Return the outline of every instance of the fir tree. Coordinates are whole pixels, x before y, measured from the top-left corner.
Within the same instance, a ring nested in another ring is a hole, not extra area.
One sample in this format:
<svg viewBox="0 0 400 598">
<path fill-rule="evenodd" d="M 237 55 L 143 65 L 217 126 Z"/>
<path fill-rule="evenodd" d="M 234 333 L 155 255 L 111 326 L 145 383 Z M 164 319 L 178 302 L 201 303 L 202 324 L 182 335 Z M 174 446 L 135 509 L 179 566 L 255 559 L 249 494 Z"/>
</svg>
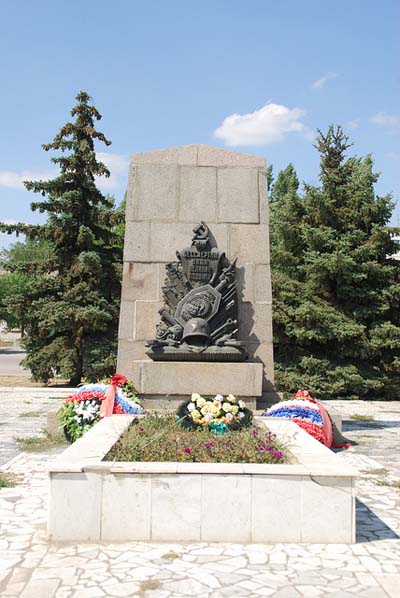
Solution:
<svg viewBox="0 0 400 598">
<path fill-rule="evenodd" d="M 42 146 L 45 151 L 55 150 L 62 153 L 50 159 L 61 168 L 59 174 L 54 180 L 25 182 L 26 188 L 46 198 L 31 204 L 32 210 L 47 213 L 47 222 L 43 225 L 1 225 L 2 231 L 23 233 L 30 239 L 40 239 L 49 242 L 53 249 L 53 255 L 39 273 L 29 291 L 26 317 L 27 337 L 25 343 L 27 354 L 24 365 L 30 369 L 34 378 L 47 382 L 56 372 L 75 385 L 84 377 L 91 379 L 108 374 L 114 370 L 117 326 L 118 322 L 122 252 L 121 243 L 115 228 L 121 217 L 115 215 L 113 198 L 103 196 L 96 186 L 94 177 L 111 175 L 105 165 L 96 159 L 95 142 L 103 142 L 107 147 L 111 143 L 93 124 L 102 118 L 86 92 L 80 92 L 76 97 L 77 103 L 70 113 L 75 120 L 64 125 L 51 143 Z"/>
<path fill-rule="evenodd" d="M 377 397 L 400 398 L 400 307 L 399 265 L 389 257 L 396 251 L 387 225 L 393 209 L 391 196 L 377 197 L 373 188 L 379 176 L 373 171 L 372 156 L 345 158 L 349 143 L 341 128 L 331 126 L 325 136 L 319 131 L 316 146 L 321 156 L 320 173 L 321 186 L 306 185 L 304 195 L 300 197 L 297 190 L 297 178 L 291 165 L 279 175 L 272 194 L 271 231 L 274 302 L 274 322 L 278 388 L 291 392 L 300 387 L 307 388 L 322 398 L 349 397 Z"/>
</svg>

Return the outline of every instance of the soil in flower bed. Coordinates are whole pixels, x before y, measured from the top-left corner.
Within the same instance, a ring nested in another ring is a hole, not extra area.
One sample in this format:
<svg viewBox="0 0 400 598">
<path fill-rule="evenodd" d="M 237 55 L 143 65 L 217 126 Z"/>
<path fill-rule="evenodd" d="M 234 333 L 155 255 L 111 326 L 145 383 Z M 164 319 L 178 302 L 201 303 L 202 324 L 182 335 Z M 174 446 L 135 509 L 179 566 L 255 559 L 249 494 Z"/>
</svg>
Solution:
<svg viewBox="0 0 400 598">
<path fill-rule="evenodd" d="M 111 461 L 207 462 L 254 463 L 272 464 L 288 462 L 287 449 L 277 440 L 275 435 L 270 433 L 263 427 L 253 426 L 249 428 L 218 435 L 205 428 L 189 431 L 179 425 L 176 416 L 152 414 L 135 421 L 121 437 L 108 454 L 104 457 L 104 461 Z"/>
</svg>

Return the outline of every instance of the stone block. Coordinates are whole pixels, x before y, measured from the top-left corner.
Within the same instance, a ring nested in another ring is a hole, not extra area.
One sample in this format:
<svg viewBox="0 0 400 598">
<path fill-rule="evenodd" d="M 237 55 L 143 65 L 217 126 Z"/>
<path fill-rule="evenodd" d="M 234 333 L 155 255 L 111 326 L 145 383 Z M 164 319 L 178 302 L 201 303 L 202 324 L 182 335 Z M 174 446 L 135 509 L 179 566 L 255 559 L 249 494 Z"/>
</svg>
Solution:
<svg viewBox="0 0 400 598">
<path fill-rule="evenodd" d="M 126 340 L 133 340 L 134 336 L 135 312 L 135 301 L 131 301 L 123 300 L 120 305 L 119 326 L 118 338 Z"/>
<path fill-rule="evenodd" d="M 154 223 L 151 227 L 151 240 L 150 261 L 164 263 L 172 261 L 176 261 L 176 251 L 181 250 L 190 245 L 193 234 L 192 228 L 199 223 L 194 221 L 191 223 L 177 223 L 173 224 L 165 223 Z M 213 224 L 210 228 L 211 232 L 214 236 L 221 251 L 227 251 L 228 247 L 228 227 L 224 224 Z"/>
<path fill-rule="evenodd" d="M 136 167 L 131 161 L 129 168 L 128 183 L 127 187 L 126 202 L 125 221 L 131 221 L 135 220 L 134 216 L 135 204 L 135 198 L 136 176 Z"/>
<path fill-rule="evenodd" d="M 197 166 L 204 166 L 233 167 L 265 167 L 265 159 L 254 155 L 244 153 L 206 145 L 199 144 L 197 147 Z"/>
<path fill-rule="evenodd" d="M 179 222 L 205 221 L 209 224 L 217 222 L 217 201 L 216 197 L 217 193 L 217 170 L 213 167 L 205 167 L 181 166 L 180 177 L 180 191 Z"/>
<path fill-rule="evenodd" d="M 144 341 L 154 339 L 156 332 L 156 325 L 160 322 L 160 317 L 158 310 L 163 306 L 163 302 L 153 301 L 135 301 L 135 319 L 133 339 L 137 341 L 139 340 Z"/>
<path fill-rule="evenodd" d="M 133 154 L 131 161 L 134 165 L 151 164 L 160 165 L 164 164 L 183 165 L 191 165 L 195 166 L 197 163 L 198 145 L 194 144 L 192 145 L 178 146 L 165 149 L 149 151 L 141 153 Z"/>
<path fill-rule="evenodd" d="M 252 168 L 219 168 L 217 178 L 218 222 L 241 223 L 259 223 L 259 201 L 258 178 L 258 169 Z"/>
<path fill-rule="evenodd" d="M 136 182 L 134 192 L 134 206 L 133 215 L 136 220 L 148 222 L 176 222 L 178 213 L 178 188 L 179 174 L 178 167 L 174 165 L 162 165 L 144 164 L 137 167 Z"/>
<path fill-rule="evenodd" d="M 158 265 L 153 263 L 125 262 L 123 268 L 122 300 L 132 301 L 137 300 L 158 300 Z"/>
<path fill-rule="evenodd" d="M 254 265 L 254 300 L 257 302 L 272 302 L 271 274 L 269 265 L 259 264 Z"/>
<path fill-rule="evenodd" d="M 313 476 L 311 477 L 303 476 L 303 494 L 302 498 L 303 506 L 308 506 L 302 510 L 302 535 L 301 542 L 310 543 L 316 542 L 321 543 L 353 543 L 355 539 L 354 506 L 354 483 L 351 477 L 326 476 L 320 477 Z M 321 503 L 329 505 L 329 514 L 321 510 Z"/>
<path fill-rule="evenodd" d="M 301 502 L 302 492 L 302 476 L 290 476 L 254 475 L 252 489 L 252 509 L 251 528 L 252 542 L 264 542 L 266 537 L 271 543 L 284 542 L 301 542 L 301 524 L 302 506 Z M 266 506 L 266 498 L 269 505 L 273 505 L 272 510 Z"/>
<path fill-rule="evenodd" d="M 272 338 L 271 341 L 257 344 L 251 344 L 248 346 L 249 356 L 250 359 L 263 364 L 264 368 L 263 375 L 263 392 L 270 392 L 273 390 L 274 382 L 274 364 L 273 349 Z"/>
<path fill-rule="evenodd" d="M 140 222 L 126 222 L 124 249 L 124 262 L 144 262 L 149 261 L 150 255 L 150 226 L 148 223 Z"/>
<path fill-rule="evenodd" d="M 238 284 L 238 298 L 240 302 L 250 302 L 254 301 L 254 264 L 250 263 L 246 263 L 236 269 L 236 273 Z"/>
<path fill-rule="evenodd" d="M 207 474 L 202 476 L 201 531 L 201 541 L 206 542 L 236 542 L 247 543 L 251 541 L 251 507 L 252 481 L 250 476 L 240 475 L 217 475 Z"/>
<path fill-rule="evenodd" d="M 146 349 L 144 341 L 138 341 L 122 339 L 119 339 L 118 348 L 117 371 L 125 376 L 134 382 L 133 378 L 132 365 L 133 361 L 136 360 L 147 359 L 146 352 L 145 354 Z"/>
<path fill-rule="evenodd" d="M 184 476 L 164 475 L 160 474 L 152 479 L 151 490 L 151 540 L 156 541 L 182 542 L 189 541 L 200 541 L 201 513 L 200 505 L 201 501 L 201 475 L 191 474 Z"/>
<path fill-rule="evenodd" d="M 272 304 L 268 302 L 258 303 L 243 302 L 239 306 L 239 329 L 238 338 L 248 343 L 253 343 L 272 342 Z"/>
<path fill-rule="evenodd" d="M 236 256 L 238 259 L 238 266 L 248 263 L 261 264 L 269 264 L 269 250 L 268 225 L 242 224 L 232 224 L 230 227 L 230 244 L 229 251 L 231 262 Z"/>
<path fill-rule="evenodd" d="M 258 180 L 259 192 L 260 224 L 269 224 L 269 211 L 268 196 L 267 181 L 266 170 L 259 168 L 259 176 Z"/>
<path fill-rule="evenodd" d="M 101 475 L 93 473 L 52 473 L 50 482 L 51 501 L 49 515 L 49 531 L 50 539 L 54 541 L 61 540 L 70 540 L 93 541 L 100 540 L 101 486 Z"/>
<path fill-rule="evenodd" d="M 225 395 L 231 393 L 236 396 L 249 397 L 262 396 L 262 364 L 245 362 L 233 363 L 205 362 L 155 362 L 150 360 L 144 361 L 133 361 L 132 369 L 134 381 L 140 394 L 151 395 L 191 395 L 194 391 L 204 395 L 214 395 L 218 393 Z"/>
<path fill-rule="evenodd" d="M 150 525 L 151 521 L 151 477 L 146 475 L 120 474 L 104 476 L 102 498 L 102 511 L 101 515 L 102 541 L 109 541 L 122 542 L 129 541 L 133 538 L 138 541 L 149 541 L 151 537 Z M 118 510 L 114 506 L 118 504 Z"/>
</svg>

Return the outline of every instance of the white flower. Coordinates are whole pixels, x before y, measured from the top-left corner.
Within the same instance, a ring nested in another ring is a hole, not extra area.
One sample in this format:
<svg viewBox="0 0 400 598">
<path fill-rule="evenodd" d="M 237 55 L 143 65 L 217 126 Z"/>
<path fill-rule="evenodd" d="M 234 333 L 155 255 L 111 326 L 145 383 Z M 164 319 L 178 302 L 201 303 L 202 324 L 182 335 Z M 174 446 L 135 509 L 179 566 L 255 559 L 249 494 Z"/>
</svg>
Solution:
<svg viewBox="0 0 400 598">
<path fill-rule="evenodd" d="M 214 400 L 221 402 L 223 402 L 223 396 L 220 394 L 218 394 L 216 395 Z"/>
<path fill-rule="evenodd" d="M 232 403 L 236 403 L 236 397 L 234 395 L 230 394 L 227 396 L 227 400 Z"/>
<path fill-rule="evenodd" d="M 191 396 L 191 400 L 192 402 L 196 402 L 197 400 L 201 398 L 199 394 L 197 393 L 193 393 Z"/>
<path fill-rule="evenodd" d="M 195 404 L 191 402 L 191 403 L 188 404 L 187 408 L 189 412 L 193 412 L 191 411 L 195 410 Z"/>
<path fill-rule="evenodd" d="M 226 413 L 225 417 L 226 419 L 226 420 L 230 421 L 234 418 L 233 417 L 232 413 Z"/>
<path fill-rule="evenodd" d="M 241 409 L 245 408 L 245 402 L 243 400 L 239 400 L 239 406 Z"/>
<path fill-rule="evenodd" d="M 239 412 L 237 416 L 239 419 L 243 419 L 245 416 L 246 415 L 242 412 Z"/>
</svg>

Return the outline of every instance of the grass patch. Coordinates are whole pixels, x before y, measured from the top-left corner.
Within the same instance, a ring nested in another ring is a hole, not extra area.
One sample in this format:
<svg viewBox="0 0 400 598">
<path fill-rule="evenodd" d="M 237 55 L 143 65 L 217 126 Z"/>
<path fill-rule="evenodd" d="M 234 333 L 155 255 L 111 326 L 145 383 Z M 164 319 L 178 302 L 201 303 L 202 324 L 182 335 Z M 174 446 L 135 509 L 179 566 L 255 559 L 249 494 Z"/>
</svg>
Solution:
<svg viewBox="0 0 400 598">
<path fill-rule="evenodd" d="M 386 475 L 390 472 L 387 469 L 383 468 L 372 468 L 370 469 L 362 470 L 361 473 L 364 473 L 374 475 Z"/>
<path fill-rule="evenodd" d="M 400 490 L 400 481 L 392 481 L 384 480 L 380 480 L 376 482 L 376 485 L 381 486 L 389 487 L 394 488 Z"/>
<path fill-rule="evenodd" d="M 143 592 L 156 590 L 161 588 L 162 585 L 160 581 L 156 580 L 145 580 L 140 582 L 140 591 Z"/>
<path fill-rule="evenodd" d="M 370 415 L 354 414 L 352 415 L 351 415 L 349 419 L 353 420 L 362 421 L 374 421 L 374 416 Z"/>
<path fill-rule="evenodd" d="M 13 346 L 13 341 L 1 340 L 0 341 L 0 348 L 11 347 Z"/>
<path fill-rule="evenodd" d="M 28 452 L 40 452 L 45 451 L 60 445 L 67 444 L 66 440 L 62 434 L 60 433 L 53 435 L 46 432 L 44 436 L 20 437 L 15 438 L 16 441 L 21 449 Z"/>
<path fill-rule="evenodd" d="M 38 411 L 27 411 L 29 412 L 24 412 L 20 414 L 19 413 L 19 417 L 38 417 L 42 415 L 42 413 Z"/>
<path fill-rule="evenodd" d="M 285 454 L 286 448 L 276 440 L 276 436 L 267 431 L 264 426 L 260 427 L 253 426 L 249 428 L 218 435 L 205 428 L 194 430 L 188 430 L 180 426 L 175 415 L 152 414 L 144 418 L 137 419 L 122 436 L 103 460 L 127 461 L 164 462 L 216 462 L 245 463 L 279 463 L 288 462 Z"/>
<path fill-rule="evenodd" d="M 179 558 L 179 556 L 176 552 L 172 551 L 170 551 L 166 553 L 160 558 L 164 559 L 175 560 L 173 559 Z"/>
<path fill-rule="evenodd" d="M 0 473 L 0 488 L 9 488 L 14 487 L 18 484 L 18 479 L 16 475 L 11 473 L 1 472 Z"/>
</svg>

